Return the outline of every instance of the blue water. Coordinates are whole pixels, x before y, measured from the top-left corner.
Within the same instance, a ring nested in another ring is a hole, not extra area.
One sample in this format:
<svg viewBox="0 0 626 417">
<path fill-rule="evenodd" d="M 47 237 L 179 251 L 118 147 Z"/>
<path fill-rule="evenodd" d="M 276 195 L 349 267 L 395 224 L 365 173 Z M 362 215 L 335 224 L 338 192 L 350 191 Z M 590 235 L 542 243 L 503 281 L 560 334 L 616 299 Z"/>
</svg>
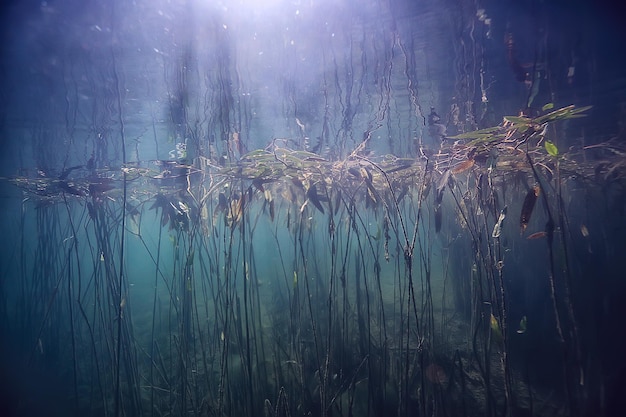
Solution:
<svg viewBox="0 0 626 417">
<path fill-rule="evenodd" d="M 0 416 L 618 416 L 625 412 L 624 310 L 626 76 L 623 19 L 618 7 L 590 2 L 425 1 L 109 1 L 3 2 L 1 10 L 0 114 Z"/>
</svg>

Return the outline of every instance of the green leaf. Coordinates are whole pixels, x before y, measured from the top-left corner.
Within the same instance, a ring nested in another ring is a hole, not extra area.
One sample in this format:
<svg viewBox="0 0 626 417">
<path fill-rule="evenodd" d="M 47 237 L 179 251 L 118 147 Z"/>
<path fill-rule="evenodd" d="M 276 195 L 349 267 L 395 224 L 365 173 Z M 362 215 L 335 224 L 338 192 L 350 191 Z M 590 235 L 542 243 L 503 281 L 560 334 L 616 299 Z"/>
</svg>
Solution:
<svg viewBox="0 0 626 417">
<path fill-rule="evenodd" d="M 505 120 L 511 123 L 518 124 L 526 125 L 531 124 L 532 120 L 526 117 L 514 116 L 504 116 Z"/>
<path fill-rule="evenodd" d="M 477 138 L 467 143 L 466 146 L 469 147 L 480 145 L 486 145 L 492 142 L 493 142 L 504 139 L 506 135 L 502 135 L 499 134 L 495 135 L 487 135 L 480 138 Z"/>
<path fill-rule="evenodd" d="M 542 107 L 542 111 L 545 111 L 550 110 L 554 108 L 554 103 L 548 103 L 546 104 Z"/>
<path fill-rule="evenodd" d="M 503 339 L 502 332 L 497 319 L 496 318 L 492 313 L 490 317 L 490 325 L 492 333 L 492 335 L 494 339 L 497 343 L 501 343 Z"/>
<path fill-rule="evenodd" d="M 542 124 L 545 122 L 553 122 L 557 120 L 564 120 L 584 116 L 583 113 L 590 109 L 593 106 L 587 106 L 576 108 L 573 104 L 553 111 L 537 118 L 532 121 L 537 124 Z"/>
<path fill-rule="evenodd" d="M 549 154 L 554 157 L 558 156 L 558 149 L 556 145 L 550 141 L 546 140 L 544 144 L 544 146 L 546 150 L 548 153 Z"/>
<path fill-rule="evenodd" d="M 571 113 L 571 114 L 575 114 L 584 112 L 592 108 L 594 106 L 582 106 L 584 107 L 579 107 L 572 110 Z"/>
<path fill-rule="evenodd" d="M 553 111 L 535 119 L 534 118 L 534 122 L 538 124 L 542 124 L 545 122 L 550 122 L 562 119 L 566 119 L 567 117 L 575 107 L 574 105 L 570 105 Z"/>
<path fill-rule="evenodd" d="M 483 139 L 487 137 L 490 137 L 497 132 L 501 130 L 501 126 L 495 126 L 479 130 L 468 132 L 453 136 L 448 137 L 448 139 Z"/>
</svg>

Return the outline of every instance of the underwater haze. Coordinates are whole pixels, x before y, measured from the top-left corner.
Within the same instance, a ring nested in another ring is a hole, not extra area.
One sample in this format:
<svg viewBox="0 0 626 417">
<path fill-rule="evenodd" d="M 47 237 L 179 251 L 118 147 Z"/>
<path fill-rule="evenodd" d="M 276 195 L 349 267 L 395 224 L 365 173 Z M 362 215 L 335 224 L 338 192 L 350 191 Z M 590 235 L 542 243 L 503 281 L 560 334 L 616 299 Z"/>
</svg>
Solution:
<svg viewBox="0 0 626 417">
<path fill-rule="evenodd" d="M 605 1 L 473 0 L 28 0 L 2 2 L 0 15 L 0 416 L 391 417 L 609 417 L 626 415 L 626 55 L 625 14 Z"/>
</svg>

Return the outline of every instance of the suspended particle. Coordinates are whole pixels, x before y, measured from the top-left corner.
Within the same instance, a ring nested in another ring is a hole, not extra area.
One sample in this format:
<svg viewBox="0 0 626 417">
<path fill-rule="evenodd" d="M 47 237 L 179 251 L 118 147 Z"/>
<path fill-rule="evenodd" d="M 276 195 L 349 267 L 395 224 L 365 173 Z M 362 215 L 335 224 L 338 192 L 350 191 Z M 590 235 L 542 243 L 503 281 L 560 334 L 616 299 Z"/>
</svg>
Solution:
<svg viewBox="0 0 626 417">
<path fill-rule="evenodd" d="M 581 234 L 584 236 L 582 237 L 587 237 L 589 236 L 589 232 L 587 228 L 584 224 L 581 224 L 580 228 Z"/>
<path fill-rule="evenodd" d="M 519 328 L 517 331 L 518 334 L 522 334 L 526 332 L 527 328 L 527 317 L 525 316 L 523 316 L 519 324 Z"/>
</svg>

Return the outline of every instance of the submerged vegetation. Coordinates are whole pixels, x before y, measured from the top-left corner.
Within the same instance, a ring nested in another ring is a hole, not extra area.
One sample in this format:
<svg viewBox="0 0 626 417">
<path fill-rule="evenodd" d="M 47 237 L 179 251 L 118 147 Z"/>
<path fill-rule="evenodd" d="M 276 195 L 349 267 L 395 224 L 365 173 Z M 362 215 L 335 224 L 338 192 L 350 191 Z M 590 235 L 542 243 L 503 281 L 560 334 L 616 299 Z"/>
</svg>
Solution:
<svg viewBox="0 0 626 417">
<path fill-rule="evenodd" d="M 621 44 L 591 23 L 609 24 L 604 14 L 584 3 L 437 0 L 345 1 L 106 1 L 62 0 L 51 2 L 12 2 L 3 9 L 0 91 L 2 221 L 0 233 L 0 416 L 397 417 L 609 417 L 626 414 L 623 320 L 626 189 L 626 113 Z"/>
<path fill-rule="evenodd" d="M 23 369 L 40 371 L 50 366 L 64 369 L 62 394 L 68 403 L 68 414 L 120 416 L 165 415 L 366 416 L 574 415 L 588 405 L 581 393 L 597 375 L 583 356 L 583 343 L 572 297 L 572 268 L 576 267 L 569 238 L 579 226 L 585 239 L 591 233 L 585 224 L 575 225 L 568 219 L 567 200 L 574 184 L 594 184 L 622 189 L 626 169 L 618 143 L 566 146 L 561 140 L 559 122 L 583 116 L 590 108 L 569 106 L 534 117 L 505 117 L 501 125 L 444 138 L 439 149 L 418 148 L 418 158 L 377 155 L 369 149 L 369 135 L 343 158 L 307 150 L 286 139 L 274 139 L 269 146 L 227 160 L 177 153 L 172 159 L 126 163 L 118 168 L 95 168 L 91 162 L 53 174 L 15 177 L 10 180 L 24 191 L 22 229 L 34 231 L 36 247 L 21 239 L 19 252 L 31 252 L 34 262 L 29 266 L 22 255 L 21 276 L 11 299 L 3 298 L 3 315 L 16 317 L 2 329 L 26 348 Z M 549 308 L 535 311 L 510 301 L 512 270 L 528 262 L 537 263 L 536 277 L 549 292 Z M 544 383 L 541 368 L 521 348 L 542 332 L 556 337 L 546 344 L 556 363 L 551 390 Z M 522 259 L 519 247 L 529 239 L 540 249 L 534 259 Z M 25 215 L 34 210 L 34 221 Z"/>
</svg>

